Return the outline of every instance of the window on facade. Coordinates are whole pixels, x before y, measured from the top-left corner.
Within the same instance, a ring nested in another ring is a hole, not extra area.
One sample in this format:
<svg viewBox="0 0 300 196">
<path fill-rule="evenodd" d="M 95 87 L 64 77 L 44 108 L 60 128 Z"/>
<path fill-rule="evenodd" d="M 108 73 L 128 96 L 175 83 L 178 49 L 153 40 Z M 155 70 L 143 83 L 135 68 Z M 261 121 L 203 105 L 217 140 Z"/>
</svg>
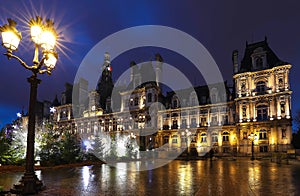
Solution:
<svg viewBox="0 0 300 196">
<path fill-rule="evenodd" d="M 192 134 L 191 137 L 191 142 L 194 143 L 196 142 L 196 138 L 197 138 L 196 134 Z"/>
<path fill-rule="evenodd" d="M 216 98 L 217 100 L 216 94 L 212 94 L 211 97 L 211 103 L 216 103 L 217 102 Z"/>
<path fill-rule="evenodd" d="M 222 136 L 223 142 L 228 142 L 229 140 L 229 133 L 228 132 L 224 132 Z"/>
<path fill-rule="evenodd" d="M 266 85 L 264 81 L 259 81 L 258 83 L 257 81 L 256 88 L 257 93 L 264 93 L 266 90 Z"/>
<path fill-rule="evenodd" d="M 176 108 L 178 107 L 178 102 L 175 98 L 175 100 L 173 100 L 173 107 Z"/>
<path fill-rule="evenodd" d="M 207 134 L 206 133 L 202 133 L 201 136 L 201 141 L 200 139 L 201 143 L 206 143 L 207 141 Z"/>
<path fill-rule="evenodd" d="M 268 152 L 268 146 L 260 146 L 260 152 Z"/>
<path fill-rule="evenodd" d="M 246 84 L 247 83 L 243 82 L 241 84 L 241 91 L 244 92 L 246 91 Z"/>
<path fill-rule="evenodd" d="M 154 98 L 154 102 L 155 102 L 159 101 L 157 99 L 157 95 L 155 93 Z"/>
<path fill-rule="evenodd" d="M 268 109 L 266 105 L 260 105 L 256 107 L 257 111 L 257 121 L 263 121 L 268 119 Z"/>
<path fill-rule="evenodd" d="M 226 115 L 222 115 L 222 124 L 226 124 L 224 125 L 228 124 L 228 116 Z"/>
<path fill-rule="evenodd" d="M 214 143 L 218 142 L 218 134 L 217 133 L 213 133 L 212 136 L 212 142 Z"/>
<path fill-rule="evenodd" d="M 282 114 L 286 113 L 285 112 L 285 103 L 283 101 L 280 103 L 281 113 Z"/>
<path fill-rule="evenodd" d="M 279 88 L 283 87 L 283 78 L 279 78 L 278 81 Z"/>
<path fill-rule="evenodd" d="M 203 117 L 201 119 L 201 126 L 206 126 L 207 124 L 206 119 L 207 118 Z"/>
<path fill-rule="evenodd" d="M 261 130 L 259 134 L 259 139 L 267 139 L 267 131 L 265 130 Z"/>
<path fill-rule="evenodd" d="M 163 125 L 163 130 L 169 130 L 169 125 Z"/>
<path fill-rule="evenodd" d="M 191 100 L 191 106 L 195 106 L 196 105 L 196 101 L 195 97 L 192 97 Z"/>
<path fill-rule="evenodd" d="M 211 119 L 211 124 L 213 125 L 217 125 L 217 116 L 213 116 Z"/>
<path fill-rule="evenodd" d="M 191 121 L 191 126 L 189 127 L 194 128 L 197 126 L 196 122 L 196 118 L 192 118 Z"/>
<path fill-rule="evenodd" d="M 286 129 L 282 129 L 282 138 L 286 138 Z"/>
<path fill-rule="evenodd" d="M 135 97 L 134 100 L 134 105 L 137 106 L 138 104 L 138 97 Z"/>
<path fill-rule="evenodd" d="M 256 61 L 256 68 L 258 69 L 262 69 L 263 67 L 263 59 L 261 58 L 257 58 Z"/>
<path fill-rule="evenodd" d="M 246 105 L 243 105 L 242 108 L 242 114 L 243 118 L 246 118 L 246 113 L 247 109 Z"/>
<path fill-rule="evenodd" d="M 148 93 L 147 97 L 147 101 L 150 102 L 152 102 L 152 93 Z"/>
<path fill-rule="evenodd" d="M 173 136 L 172 137 L 172 143 L 174 144 L 178 142 L 177 139 L 177 135 Z"/>
<path fill-rule="evenodd" d="M 168 136 L 164 136 L 163 144 L 164 143 L 165 144 L 169 143 L 169 137 Z"/>
<path fill-rule="evenodd" d="M 177 120 L 173 120 L 172 130 L 173 129 L 178 129 L 178 127 Z"/>
<path fill-rule="evenodd" d="M 186 119 L 182 119 L 181 128 L 186 128 Z"/>
</svg>

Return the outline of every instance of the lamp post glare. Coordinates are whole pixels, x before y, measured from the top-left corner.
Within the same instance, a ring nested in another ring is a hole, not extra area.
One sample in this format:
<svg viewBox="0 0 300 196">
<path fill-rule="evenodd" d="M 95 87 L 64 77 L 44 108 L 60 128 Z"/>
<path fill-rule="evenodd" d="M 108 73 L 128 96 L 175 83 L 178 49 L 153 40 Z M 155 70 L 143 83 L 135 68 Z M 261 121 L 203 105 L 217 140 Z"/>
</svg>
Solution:
<svg viewBox="0 0 300 196">
<path fill-rule="evenodd" d="M 43 185 L 41 181 L 36 177 L 34 169 L 34 154 L 35 132 L 35 108 L 37 96 L 37 88 L 41 80 L 37 78 L 37 74 L 42 74 L 46 73 L 50 75 L 56 64 L 58 56 L 55 50 L 55 46 L 57 35 L 53 26 L 53 22 L 47 19 L 44 24 L 41 17 L 36 17 L 35 19 L 31 19 L 29 22 L 31 36 L 31 40 L 34 42 L 35 48 L 34 56 L 32 65 L 28 65 L 19 57 L 12 53 L 17 50 L 22 37 L 20 32 L 16 28 L 16 23 L 13 19 L 8 19 L 8 23 L 0 27 L 2 38 L 2 45 L 7 51 L 5 54 L 9 59 L 14 58 L 26 69 L 32 71 L 32 76 L 27 79 L 30 84 L 29 116 L 28 123 L 27 145 L 26 154 L 26 163 L 24 175 L 20 181 L 20 184 L 14 186 L 12 192 L 19 194 L 34 194 L 41 190 Z M 42 57 L 39 61 L 39 51 L 42 50 Z"/>
<path fill-rule="evenodd" d="M 255 160 L 254 153 L 254 140 L 257 140 L 257 135 L 253 133 L 252 132 L 249 136 L 248 134 L 248 138 L 251 142 L 251 160 Z"/>
<path fill-rule="evenodd" d="M 189 149 L 188 142 L 188 138 L 191 134 L 191 133 L 187 128 L 185 131 L 181 132 L 182 137 L 185 137 L 187 151 L 187 155 L 189 155 Z"/>
</svg>

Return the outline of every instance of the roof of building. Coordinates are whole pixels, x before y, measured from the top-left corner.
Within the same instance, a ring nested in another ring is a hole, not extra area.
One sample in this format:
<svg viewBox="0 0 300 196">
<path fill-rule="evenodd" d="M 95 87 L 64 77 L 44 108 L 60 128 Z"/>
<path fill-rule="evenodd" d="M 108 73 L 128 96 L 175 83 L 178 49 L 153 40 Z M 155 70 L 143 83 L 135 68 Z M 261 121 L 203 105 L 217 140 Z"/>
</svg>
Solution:
<svg viewBox="0 0 300 196">
<path fill-rule="evenodd" d="M 240 73 L 242 72 L 255 71 L 254 66 L 252 60 L 252 56 L 258 48 L 261 48 L 263 52 L 266 52 L 267 67 L 266 65 L 265 69 L 269 69 L 280 65 L 286 64 L 287 63 L 283 61 L 278 58 L 277 56 L 269 46 L 267 42 L 267 38 L 264 39 L 266 40 L 250 44 L 246 43 L 246 46 L 243 59 L 242 59 L 239 71 Z"/>
</svg>

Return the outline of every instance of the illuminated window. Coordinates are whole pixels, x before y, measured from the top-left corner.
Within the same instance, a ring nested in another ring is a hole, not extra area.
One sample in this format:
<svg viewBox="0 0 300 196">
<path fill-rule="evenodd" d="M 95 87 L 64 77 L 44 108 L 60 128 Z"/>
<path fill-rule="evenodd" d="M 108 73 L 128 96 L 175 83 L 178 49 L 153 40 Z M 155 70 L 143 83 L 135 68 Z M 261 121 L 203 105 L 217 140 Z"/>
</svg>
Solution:
<svg viewBox="0 0 300 196">
<path fill-rule="evenodd" d="M 173 135 L 175 136 L 172 136 L 172 143 L 174 144 L 178 142 L 177 139 L 177 135 Z"/>
<path fill-rule="evenodd" d="M 229 140 L 229 133 L 228 132 L 224 132 L 222 135 L 222 138 L 223 142 L 228 142 Z"/>
<path fill-rule="evenodd" d="M 202 133 L 201 136 L 201 143 L 206 143 L 207 141 L 207 134 L 206 133 Z"/>
<path fill-rule="evenodd" d="M 246 105 L 243 105 L 242 108 L 242 114 L 243 118 L 246 118 L 246 113 L 247 109 Z"/>
<path fill-rule="evenodd" d="M 207 126 L 206 118 L 204 117 L 202 118 L 201 119 L 201 126 Z"/>
<path fill-rule="evenodd" d="M 282 129 L 282 138 L 286 138 L 286 129 Z"/>
<path fill-rule="evenodd" d="M 267 139 L 267 131 L 265 130 L 260 130 L 259 137 L 259 139 Z"/>
<path fill-rule="evenodd" d="M 283 101 L 280 103 L 281 113 L 284 114 L 285 112 L 285 103 Z"/>
</svg>

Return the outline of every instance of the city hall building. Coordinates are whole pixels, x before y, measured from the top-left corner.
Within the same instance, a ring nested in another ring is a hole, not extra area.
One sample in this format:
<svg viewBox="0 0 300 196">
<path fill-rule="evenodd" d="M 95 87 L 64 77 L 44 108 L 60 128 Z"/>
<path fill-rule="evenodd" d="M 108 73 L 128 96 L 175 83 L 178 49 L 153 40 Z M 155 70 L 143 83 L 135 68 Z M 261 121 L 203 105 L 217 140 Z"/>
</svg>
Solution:
<svg viewBox="0 0 300 196">
<path fill-rule="evenodd" d="M 233 51 L 232 57 L 233 67 L 233 85 L 230 86 L 227 82 L 212 84 L 174 91 L 163 92 L 164 86 L 160 83 L 164 64 L 162 56 L 156 53 L 154 62 L 146 62 L 138 66 L 133 60 L 130 64 L 130 84 L 123 86 L 114 86 L 112 78 L 112 69 L 109 54 L 105 54 L 101 75 L 96 89 L 88 92 L 88 82 L 82 78 L 75 86 L 66 83 L 66 91 L 62 94 L 60 103 L 56 97 L 53 103 L 53 108 L 51 116 L 57 130 L 75 132 L 84 135 L 95 135 L 99 132 L 112 135 L 123 134 L 134 137 L 138 142 L 141 150 L 154 150 L 164 146 L 170 149 L 185 148 L 196 156 L 202 156 L 212 148 L 217 156 L 248 156 L 252 153 L 252 141 L 254 145 L 254 152 L 256 156 L 268 156 L 275 152 L 285 152 L 291 148 L 292 130 L 291 107 L 291 92 L 289 78 L 290 64 L 279 59 L 269 46 L 266 39 L 263 41 L 246 45 L 245 51 L 241 61 L 238 60 L 238 51 Z M 81 99 L 80 103 L 76 100 L 72 100 L 72 95 Z M 112 95 L 113 91 L 118 93 Z M 151 81 L 154 77 L 156 81 Z"/>
</svg>

